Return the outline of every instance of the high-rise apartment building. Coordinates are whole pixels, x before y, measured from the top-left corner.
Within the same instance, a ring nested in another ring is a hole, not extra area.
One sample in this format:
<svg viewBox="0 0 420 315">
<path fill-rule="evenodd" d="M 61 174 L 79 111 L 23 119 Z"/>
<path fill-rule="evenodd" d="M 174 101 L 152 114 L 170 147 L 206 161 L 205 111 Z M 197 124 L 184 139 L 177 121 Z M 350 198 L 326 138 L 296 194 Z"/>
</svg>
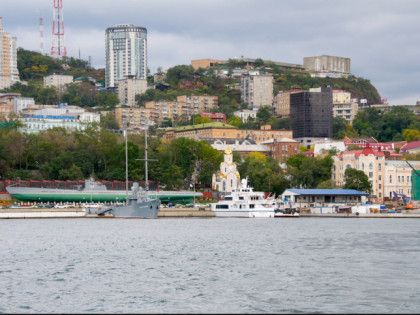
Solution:
<svg viewBox="0 0 420 315">
<path fill-rule="evenodd" d="M 147 79 L 137 79 L 129 77 L 119 81 L 118 86 L 118 97 L 121 103 L 130 106 L 135 106 L 136 104 L 135 97 L 136 95 L 145 93 L 147 90 Z"/>
<path fill-rule="evenodd" d="M 242 75 L 241 80 L 241 102 L 246 103 L 251 107 L 256 108 L 267 105 L 271 106 L 273 102 L 273 79 L 272 75 L 251 75 Z"/>
<path fill-rule="evenodd" d="M 15 83 L 15 82 L 19 82 L 19 75 L 17 67 L 17 47 L 16 43 L 17 41 L 16 37 L 13 37 L 8 33 L 3 30 L 1 23 L 1 16 L 0 19 L 0 89 L 6 88 Z"/>
<path fill-rule="evenodd" d="M 114 27 L 106 28 L 105 50 L 106 58 L 106 88 L 118 88 L 118 81 L 129 77 L 137 79 L 147 79 L 147 29 L 143 27 L 137 27 L 131 24 L 118 24 Z"/>
<path fill-rule="evenodd" d="M 323 88 L 313 88 L 307 91 L 296 93 L 290 95 L 290 124 L 295 139 L 299 139 L 302 144 L 310 147 L 314 140 L 321 138 L 331 138 L 333 130 L 332 97 L 332 89 L 328 87 L 327 88 L 321 87 Z"/>
</svg>

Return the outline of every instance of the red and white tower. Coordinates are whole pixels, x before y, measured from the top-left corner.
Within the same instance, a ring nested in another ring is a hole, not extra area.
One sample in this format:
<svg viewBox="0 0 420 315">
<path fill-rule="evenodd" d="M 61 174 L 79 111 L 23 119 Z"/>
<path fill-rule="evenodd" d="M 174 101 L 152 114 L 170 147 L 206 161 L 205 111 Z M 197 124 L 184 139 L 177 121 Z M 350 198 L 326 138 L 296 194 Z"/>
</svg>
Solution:
<svg viewBox="0 0 420 315">
<path fill-rule="evenodd" d="M 53 28 L 52 33 L 53 36 L 51 50 L 51 55 L 60 57 L 63 56 L 67 56 L 67 53 L 64 38 L 64 22 L 62 0 L 54 0 Z"/>
</svg>

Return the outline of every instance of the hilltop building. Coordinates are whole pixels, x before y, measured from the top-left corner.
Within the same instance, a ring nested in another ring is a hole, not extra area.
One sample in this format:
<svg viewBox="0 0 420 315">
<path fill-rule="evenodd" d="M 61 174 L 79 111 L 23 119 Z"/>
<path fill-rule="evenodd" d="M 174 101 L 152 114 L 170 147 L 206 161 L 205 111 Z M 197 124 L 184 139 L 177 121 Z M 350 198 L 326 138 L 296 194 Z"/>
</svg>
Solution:
<svg viewBox="0 0 420 315">
<path fill-rule="evenodd" d="M 106 88 L 117 88 L 120 80 L 122 80 L 132 76 L 136 79 L 147 80 L 147 29 L 143 27 L 137 27 L 131 24 L 118 24 L 114 27 L 110 27 L 106 29 L 105 49 L 106 63 L 105 71 L 106 83 Z"/>
<path fill-rule="evenodd" d="M 339 73 L 347 74 L 351 74 L 351 62 L 350 58 L 340 57 L 334 56 L 322 55 L 320 56 L 304 57 L 303 63 L 304 69 L 311 71 L 325 71 Z"/>
<path fill-rule="evenodd" d="M 19 78 L 19 74 L 17 66 L 17 38 L 13 37 L 2 28 L 2 18 L 0 17 L 0 73 L 0 89 L 8 88 L 15 83 L 20 81 Z"/>
</svg>

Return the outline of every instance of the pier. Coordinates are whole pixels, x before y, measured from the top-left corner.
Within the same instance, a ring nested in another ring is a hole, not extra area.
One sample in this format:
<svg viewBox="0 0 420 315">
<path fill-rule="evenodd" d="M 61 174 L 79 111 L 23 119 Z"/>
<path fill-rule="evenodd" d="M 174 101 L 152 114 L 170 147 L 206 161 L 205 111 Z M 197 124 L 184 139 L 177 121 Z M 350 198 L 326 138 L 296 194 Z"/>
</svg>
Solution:
<svg viewBox="0 0 420 315">
<path fill-rule="evenodd" d="M 7 209 L 0 209 L 0 219 L 14 219 L 49 218 L 113 218 L 112 215 L 108 214 L 101 216 L 94 214 L 86 214 L 83 208 L 76 207 L 78 208 L 67 208 L 63 209 L 51 208 L 29 208 Z M 174 208 L 161 208 L 158 213 L 158 218 L 163 217 L 172 218 L 176 217 L 180 218 L 185 217 L 216 217 L 209 207 L 197 208 Z"/>
</svg>

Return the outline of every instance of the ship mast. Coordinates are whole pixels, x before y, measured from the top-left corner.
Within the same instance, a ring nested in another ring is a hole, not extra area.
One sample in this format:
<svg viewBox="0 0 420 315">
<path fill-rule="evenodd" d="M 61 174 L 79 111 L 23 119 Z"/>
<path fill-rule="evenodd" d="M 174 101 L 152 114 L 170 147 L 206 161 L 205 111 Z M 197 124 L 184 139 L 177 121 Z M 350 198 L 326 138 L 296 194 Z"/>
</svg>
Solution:
<svg viewBox="0 0 420 315">
<path fill-rule="evenodd" d="M 126 190 L 126 205 L 128 201 L 128 158 L 127 141 L 127 127 L 125 130 L 125 157 L 126 175 L 126 186 L 125 184 Z"/>
<path fill-rule="evenodd" d="M 135 160 L 141 161 L 145 161 L 145 185 L 146 195 L 148 191 L 149 190 L 148 175 L 148 161 L 157 161 L 157 159 L 148 159 L 148 151 L 147 138 L 147 134 L 148 126 L 146 126 L 145 129 L 145 159 L 137 159 Z"/>
</svg>

